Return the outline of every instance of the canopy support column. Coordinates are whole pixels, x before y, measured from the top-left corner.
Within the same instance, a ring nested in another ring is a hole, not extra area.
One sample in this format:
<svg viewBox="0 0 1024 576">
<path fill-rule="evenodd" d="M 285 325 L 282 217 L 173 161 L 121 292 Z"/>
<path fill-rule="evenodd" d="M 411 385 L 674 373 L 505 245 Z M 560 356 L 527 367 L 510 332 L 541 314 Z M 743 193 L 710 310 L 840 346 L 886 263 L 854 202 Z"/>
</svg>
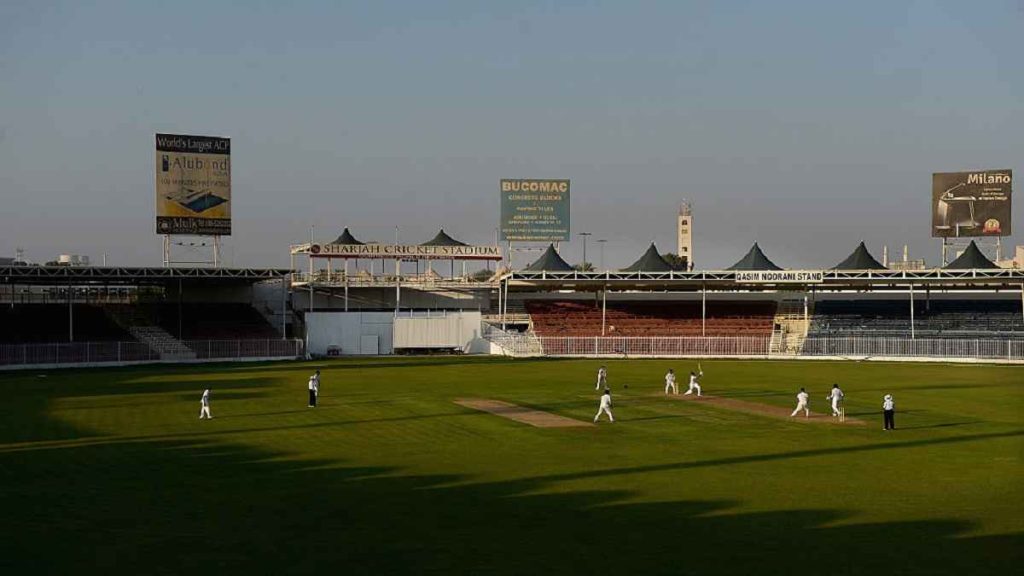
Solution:
<svg viewBox="0 0 1024 576">
<path fill-rule="evenodd" d="M 345 261 L 344 274 L 344 311 L 348 313 L 349 303 L 349 297 L 348 293 L 349 283 L 349 261 L 346 257 Z"/>
<path fill-rule="evenodd" d="M 68 293 L 68 320 L 69 338 L 69 342 L 74 342 L 73 321 L 73 287 L 69 274 Z"/>
<path fill-rule="evenodd" d="M 291 280 L 291 272 L 281 278 L 282 286 L 282 293 L 281 324 L 282 341 L 283 340 L 287 339 L 287 300 L 288 290 Z"/>
<path fill-rule="evenodd" d="M 607 284 L 602 291 L 602 324 L 601 335 L 605 337 L 606 331 L 606 314 L 607 292 Z"/>
<path fill-rule="evenodd" d="M 701 290 L 701 294 L 702 298 L 701 303 L 702 304 L 701 311 L 702 338 L 706 336 L 706 285 L 702 283 Z"/>
<path fill-rule="evenodd" d="M 909 286 L 909 291 L 910 313 L 910 317 L 911 339 L 916 339 L 915 328 L 914 303 L 914 288 L 912 282 Z"/>
</svg>

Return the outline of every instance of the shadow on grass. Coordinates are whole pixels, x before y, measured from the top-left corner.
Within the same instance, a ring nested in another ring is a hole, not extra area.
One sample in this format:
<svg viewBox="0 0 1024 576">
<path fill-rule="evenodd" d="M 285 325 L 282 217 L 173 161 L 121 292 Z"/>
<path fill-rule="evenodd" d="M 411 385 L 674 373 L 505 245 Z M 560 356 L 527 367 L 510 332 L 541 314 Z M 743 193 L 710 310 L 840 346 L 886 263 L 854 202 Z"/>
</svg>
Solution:
<svg viewBox="0 0 1024 576">
<path fill-rule="evenodd" d="M 967 537 L 972 524 L 950 520 L 836 525 L 850 517 L 841 510 L 810 509 L 745 513 L 730 511 L 742 502 L 724 500 L 623 503 L 632 493 L 621 490 L 581 490 L 539 493 L 576 474 L 482 483 L 454 475 L 406 475 L 394 468 L 353 466 L 325 460 L 301 460 L 220 441 L 156 441 L 124 445 L 103 445 L 19 454 L 0 454 L 4 514 L 0 519 L 4 536 L 0 567 L 10 574 L 97 573 L 180 574 L 213 570 L 223 573 L 296 574 L 354 573 L 369 574 L 568 574 L 591 573 L 652 574 L 957 574 L 1011 573 L 1022 559 L 1024 536 Z M 600 470 L 595 475 L 635 473 L 642 469 Z M 732 463 L 728 460 L 697 464 L 711 466 Z"/>
</svg>

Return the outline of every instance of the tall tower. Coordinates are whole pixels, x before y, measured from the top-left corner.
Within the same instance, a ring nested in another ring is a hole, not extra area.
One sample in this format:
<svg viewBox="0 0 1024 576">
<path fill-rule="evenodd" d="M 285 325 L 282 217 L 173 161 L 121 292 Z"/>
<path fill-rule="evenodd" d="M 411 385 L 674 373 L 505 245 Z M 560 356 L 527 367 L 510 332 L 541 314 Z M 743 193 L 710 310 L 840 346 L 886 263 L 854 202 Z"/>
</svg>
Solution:
<svg viewBox="0 0 1024 576">
<path fill-rule="evenodd" d="M 681 203 L 677 220 L 677 255 L 687 260 L 687 269 L 692 271 L 693 267 L 692 219 L 692 212 L 690 202 L 685 201 Z"/>
</svg>

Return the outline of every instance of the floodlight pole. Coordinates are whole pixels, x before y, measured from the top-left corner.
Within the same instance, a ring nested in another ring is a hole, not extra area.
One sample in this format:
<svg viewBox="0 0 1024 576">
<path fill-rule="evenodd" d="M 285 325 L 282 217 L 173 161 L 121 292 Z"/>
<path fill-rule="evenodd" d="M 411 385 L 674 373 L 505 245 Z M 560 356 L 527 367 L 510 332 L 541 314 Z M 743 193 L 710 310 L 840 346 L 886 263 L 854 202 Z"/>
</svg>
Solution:
<svg viewBox="0 0 1024 576">
<path fill-rule="evenodd" d="M 592 233 L 586 232 L 580 232 L 577 234 L 583 238 L 583 260 L 581 264 L 581 269 L 584 269 L 587 261 L 586 256 L 587 237 L 592 235 Z"/>
</svg>

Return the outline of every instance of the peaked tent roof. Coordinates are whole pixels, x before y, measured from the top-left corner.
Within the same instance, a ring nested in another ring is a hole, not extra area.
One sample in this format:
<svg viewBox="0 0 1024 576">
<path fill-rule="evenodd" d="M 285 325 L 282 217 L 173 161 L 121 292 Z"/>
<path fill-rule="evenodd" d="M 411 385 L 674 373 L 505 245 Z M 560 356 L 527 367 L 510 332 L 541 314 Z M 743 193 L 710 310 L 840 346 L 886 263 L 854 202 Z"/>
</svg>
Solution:
<svg viewBox="0 0 1024 576">
<path fill-rule="evenodd" d="M 625 272 L 637 272 L 641 271 L 648 272 L 663 272 L 672 270 L 671 266 L 659 253 L 653 241 L 647 250 L 640 258 L 627 268 L 621 270 Z"/>
<path fill-rule="evenodd" d="M 978 248 L 975 242 L 971 241 L 969 245 L 960 256 L 945 266 L 944 269 L 997 269 L 1000 267 L 987 258 Z"/>
<path fill-rule="evenodd" d="M 445 233 L 443 229 L 441 229 L 434 238 L 419 245 L 422 246 L 466 246 L 466 244 L 451 237 Z"/>
<path fill-rule="evenodd" d="M 863 240 L 852 253 L 845 259 L 834 267 L 835 270 L 883 270 L 888 268 L 876 260 L 870 253 L 866 247 Z"/>
<path fill-rule="evenodd" d="M 756 242 L 744 257 L 726 270 L 784 270 L 775 264 L 765 256 Z"/>
<path fill-rule="evenodd" d="M 522 270 L 531 272 L 552 271 L 559 272 L 568 271 L 572 271 L 573 267 L 566 262 L 557 252 L 551 243 L 549 246 L 539 258 Z"/>
<path fill-rule="evenodd" d="M 346 226 L 340 236 L 332 242 L 333 244 L 356 245 L 364 245 L 364 242 L 359 241 L 352 235 Z"/>
</svg>

